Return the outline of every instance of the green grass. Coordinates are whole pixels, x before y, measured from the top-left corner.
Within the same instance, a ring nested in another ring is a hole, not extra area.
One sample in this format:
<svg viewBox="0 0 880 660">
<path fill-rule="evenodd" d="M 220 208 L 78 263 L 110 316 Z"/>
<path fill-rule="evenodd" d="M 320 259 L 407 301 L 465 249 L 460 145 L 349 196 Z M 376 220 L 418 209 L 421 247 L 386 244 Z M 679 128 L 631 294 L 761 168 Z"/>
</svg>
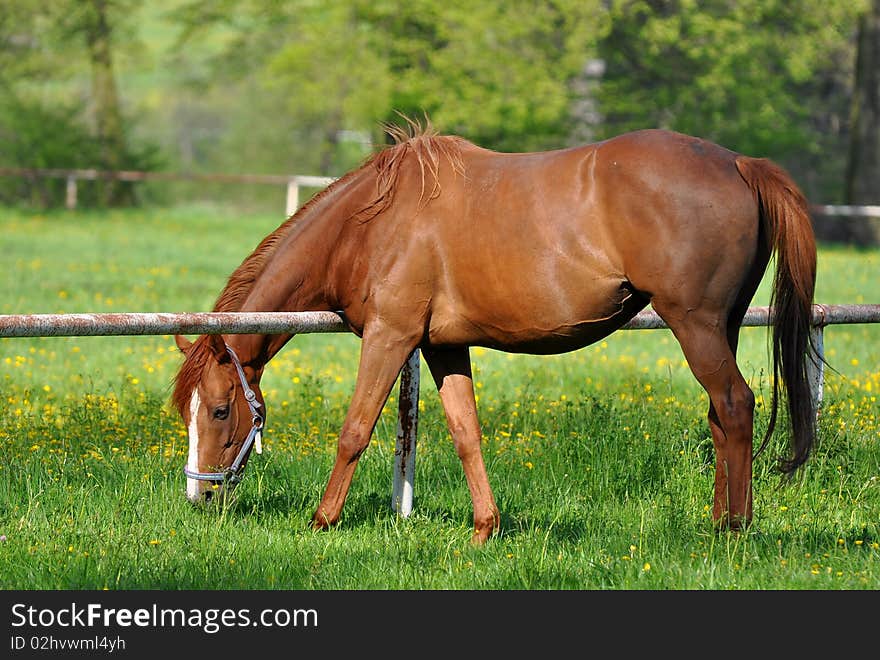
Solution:
<svg viewBox="0 0 880 660">
<path fill-rule="evenodd" d="M 710 516 L 714 454 L 705 419 L 706 401 L 668 331 L 620 331 L 600 344 L 558 357 L 515 356 L 484 350 L 472 351 L 489 475 L 502 513 L 501 533 L 480 549 L 470 546 L 472 512 L 467 488 L 430 377 L 423 375 L 414 514 L 403 520 L 389 510 L 396 402 L 389 400 L 370 448 L 362 458 L 339 526 L 323 533 L 310 530 L 309 521 L 326 483 L 356 370 L 358 341 L 349 335 L 298 336 L 269 366 L 263 381 L 269 415 L 264 454 L 254 459 L 233 499 L 218 507 L 194 508 L 184 498 L 185 429 L 166 401 L 180 358 L 171 337 L 0 339 L 0 548 L 0 589 L 876 589 L 880 579 L 880 434 L 876 396 L 880 383 L 880 327 L 853 324 L 826 329 L 826 355 L 837 371 L 827 374 L 819 447 L 801 475 L 783 485 L 771 459 L 784 450 L 781 434 L 755 467 L 755 524 L 744 533 L 714 532 Z M 0 209 L 2 313 L 208 310 L 232 269 L 282 217 L 240 216 L 207 208 L 100 213 L 32 213 Z M 870 303 L 880 277 L 880 252 L 822 246 L 817 303 Z M 766 330 L 743 329 L 739 362 L 761 401 L 768 396 Z M 759 434 L 767 423 L 762 403 L 755 424 Z M 767 305 L 766 285 L 752 304 Z"/>
</svg>

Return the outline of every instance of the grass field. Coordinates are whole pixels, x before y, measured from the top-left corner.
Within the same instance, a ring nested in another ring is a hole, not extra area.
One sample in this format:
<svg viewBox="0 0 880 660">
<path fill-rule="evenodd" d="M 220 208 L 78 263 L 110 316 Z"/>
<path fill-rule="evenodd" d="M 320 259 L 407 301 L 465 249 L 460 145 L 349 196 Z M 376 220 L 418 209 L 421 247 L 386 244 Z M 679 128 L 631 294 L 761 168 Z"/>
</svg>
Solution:
<svg viewBox="0 0 880 660">
<path fill-rule="evenodd" d="M 707 403 L 668 331 L 621 331 L 599 344 L 559 357 L 514 356 L 480 349 L 472 351 L 489 475 L 502 513 L 501 532 L 482 548 L 471 547 L 471 501 L 430 378 L 424 373 L 413 515 L 401 520 L 389 509 L 396 415 L 391 399 L 357 471 L 339 527 L 321 533 L 308 524 L 325 486 L 355 373 L 359 341 L 348 335 L 297 336 L 269 366 L 262 382 L 270 416 L 262 456 L 255 457 L 233 499 L 220 506 L 195 509 L 184 498 L 186 431 L 168 404 L 169 387 L 181 359 L 170 337 L 0 339 L 0 589 L 876 589 L 880 584 L 880 404 L 880 326 L 831 326 L 825 333 L 826 356 L 837 371 L 827 373 L 818 450 L 793 482 L 783 484 L 772 459 L 784 450 L 781 433 L 755 466 L 755 524 L 744 533 L 715 533 L 710 517 L 714 454 L 705 418 Z M 231 270 L 283 218 L 190 208 L 101 213 L 34 213 L 0 209 L 0 313 L 209 310 Z M 821 246 L 817 303 L 874 303 L 880 274 L 880 252 Z M 766 427 L 768 392 L 766 330 L 743 329 L 739 363 L 759 398 L 756 432 Z M 765 285 L 752 304 L 767 305 L 769 294 Z"/>
</svg>

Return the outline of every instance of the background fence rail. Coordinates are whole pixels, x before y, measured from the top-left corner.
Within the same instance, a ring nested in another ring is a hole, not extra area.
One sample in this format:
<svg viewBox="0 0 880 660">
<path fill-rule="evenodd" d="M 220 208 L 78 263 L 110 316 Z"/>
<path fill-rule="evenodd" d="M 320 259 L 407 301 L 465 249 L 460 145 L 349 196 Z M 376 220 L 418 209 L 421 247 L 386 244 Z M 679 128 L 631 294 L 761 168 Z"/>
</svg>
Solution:
<svg viewBox="0 0 880 660">
<path fill-rule="evenodd" d="M 69 210 L 77 207 L 77 182 L 81 180 L 91 181 L 98 180 L 113 180 L 133 182 L 154 180 L 167 181 L 195 181 L 252 184 L 284 185 L 287 189 L 286 211 L 288 216 L 293 214 L 299 205 L 299 192 L 302 187 L 322 188 L 333 182 L 336 178 L 310 175 L 209 174 L 133 171 L 114 171 L 90 169 L 22 168 L 0 167 L 0 176 L 32 178 L 53 178 L 66 180 L 66 192 L 65 205 Z M 810 211 L 817 215 L 828 216 L 880 218 L 880 205 L 839 205 L 813 204 Z"/>
<path fill-rule="evenodd" d="M 105 313 L 0 315 L 0 338 L 35 337 L 224 334 L 247 334 L 252 333 L 293 334 L 345 332 L 349 329 L 340 313 L 324 312 L 218 312 L 196 313 Z M 392 490 L 392 508 L 404 517 L 412 511 L 413 484 L 415 465 L 420 368 L 420 354 L 416 349 L 401 370 L 396 448 Z M 880 322 L 880 305 L 817 305 L 813 306 L 811 322 L 813 343 L 818 355 L 809 368 L 811 389 L 817 411 L 822 399 L 824 378 L 824 329 L 827 325 L 874 323 Z M 621 328 L 631 330 L 660 329 L 668 327 L 654 311 L 644 310 Z M 746 313 L 742 326 L 768 326 L 773 320 L 773 310 L 768 307 L 751 307 Z"/>
<path fill-rule="evenodd" d="M 283 185 L 287 187 L 286 210 L 288 216 L 293 214 L 299 205 L 299 192 L 302 187 L 322 188 L 333 182 L 336 178 L 310 175 L 265 175 L 243 174 L 208 174 L 134 171 L 112 171 L 92 169 L 15 168 L 0 168 L 0 176 L 22 177 L 31 179 L 42 178 L 66 179 L 65 206 L 69 209 L 76 209 L 78 196 L 78 181 L 111 180 L 133 182 L 157 180 L 162 181 L 193 181 L 250 184 Z"/>
</svg>

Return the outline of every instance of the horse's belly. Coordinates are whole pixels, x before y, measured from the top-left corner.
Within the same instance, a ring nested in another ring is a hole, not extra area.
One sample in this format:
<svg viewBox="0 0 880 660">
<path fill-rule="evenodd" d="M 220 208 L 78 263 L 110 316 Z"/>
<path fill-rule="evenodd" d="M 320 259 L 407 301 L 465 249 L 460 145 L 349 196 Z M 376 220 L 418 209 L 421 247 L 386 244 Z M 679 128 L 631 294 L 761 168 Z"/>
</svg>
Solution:
<svg viewBox="0 0 880 660">
<path fill-rule="evenodd" d="M 575 350 L 599 340 L 616 330 L 645 306 L 647 300 L 631 290 L 625 282 L 617 281 L 594 285 L 587 290 L 583 287 L 565 287 L 561 290 L 553 290 L 543 287 L 537 292 L 525 287 L 515 296 L 496 297 L 489 291 L 465 301 L 441 301 L 435 306 L 429 326 L 428 338 L 432 345 L 478 345 L 510 352 L 549 354 Z"/>
</svg>

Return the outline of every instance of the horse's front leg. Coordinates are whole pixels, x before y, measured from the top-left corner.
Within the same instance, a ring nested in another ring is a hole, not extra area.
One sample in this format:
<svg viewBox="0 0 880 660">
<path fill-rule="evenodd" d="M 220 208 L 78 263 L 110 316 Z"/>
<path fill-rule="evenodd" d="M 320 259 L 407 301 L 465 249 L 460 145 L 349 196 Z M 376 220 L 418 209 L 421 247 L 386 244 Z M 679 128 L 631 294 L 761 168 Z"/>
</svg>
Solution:
<svg viewBox="0 0 880 660">
<path fill-rule="evenodd" d="M 416 345 L 417 340 L 406 340 L 384 328 L 372 328 L 364 333 L 355 388 L 339 437 L 335 462 L 323 497 L 313 517 L 312 524 L 315 529 L 325 528 L 336 523 L 340 516 L 359 458 L 368 445 L 376 423 L 383 407 L 405 361 Z"/>
<path fill-rule="evenodd" d="M 477 414 L 468 348 L 423 350 L 423 354 L 437 386 L 445 412 L 455 448 L 464 469 L 474 508 L 474 533 L 472 541 L 478 544 L 485 542 L 492 533 L 498 530 L 500 522 L 499 512 L 490 487 L 481 449 L 481 430 Z"/>
</svg>

